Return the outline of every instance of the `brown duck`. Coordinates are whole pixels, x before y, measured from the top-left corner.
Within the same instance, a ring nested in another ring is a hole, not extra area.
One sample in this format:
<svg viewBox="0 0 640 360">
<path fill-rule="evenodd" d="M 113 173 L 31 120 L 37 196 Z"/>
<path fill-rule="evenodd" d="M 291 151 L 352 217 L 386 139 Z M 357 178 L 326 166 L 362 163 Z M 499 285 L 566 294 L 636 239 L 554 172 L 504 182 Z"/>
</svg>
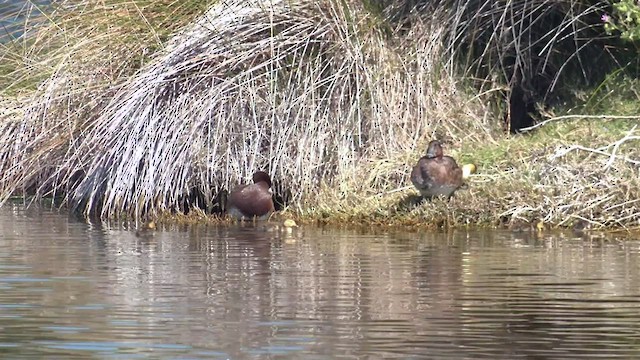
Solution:
<svg viewBox="0 0 640 360">
<path fill-rule="evenodd" d="M 474 172 L 475 168 L 474 164 L 465 165 L 465 169 L 460 168 L 454 159 L 449 156 L 444 156 L 440 142 L 438 140 L 434 140 L 429 143 L 426 155 L 420 158 L 418 162 L 413 168 L 411 175 L 411 180 L 413 184 L 423 197 L 428 198 L 434 197 L 442 195 L 448 197 L 452 196 L 454 192 L 464 184 L 463 180 L 470 173 Z"/>
<path fill-rule="evenodd" d="M 274 205 L 271 190 L 272 183 L 269 175 L 261 170 L 253 174 L 253 184 L 240 185 L 230 192 L 227 199 L 227 212 L 230 217 L 240 220 L 250 220 L 252 219 L 263 220 L 267 219 L 274 210 Z"/>
</svg>

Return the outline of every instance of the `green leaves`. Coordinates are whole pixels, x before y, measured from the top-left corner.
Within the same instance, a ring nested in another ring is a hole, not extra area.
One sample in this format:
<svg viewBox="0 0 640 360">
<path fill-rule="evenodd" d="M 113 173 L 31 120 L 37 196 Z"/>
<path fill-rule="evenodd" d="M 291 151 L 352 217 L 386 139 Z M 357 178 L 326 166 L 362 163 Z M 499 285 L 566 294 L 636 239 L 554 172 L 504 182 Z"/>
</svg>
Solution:
<svg viewBox="0 0 640 360">
<path fill-rule="evenodd" d="M 640 40 L 640 2 L 636 0 L 622 0 L 613 4 L 613 11 L 611 15 L 605 14 L 601 18 L 604 23 L 604 27 L 608 34 L 612 34 L 619 32 L 621 39 L 632 42 Z"/>
</svg>

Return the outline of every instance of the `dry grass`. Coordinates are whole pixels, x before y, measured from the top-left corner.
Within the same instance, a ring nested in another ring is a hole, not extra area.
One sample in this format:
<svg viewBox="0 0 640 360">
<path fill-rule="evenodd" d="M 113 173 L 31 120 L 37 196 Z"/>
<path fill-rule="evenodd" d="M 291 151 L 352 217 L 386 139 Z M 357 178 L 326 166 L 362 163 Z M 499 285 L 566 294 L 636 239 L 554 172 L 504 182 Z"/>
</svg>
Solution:
<svg viewBox="0 0 640 360">
<path fill-rule="evenodd" d="M 548 226 L 570 227 L 578 223 L 586 222 L 592 228 L 619 228 L 629 230 L 640 230 L 640 153 L 640 131 L 634 121 L 617 121 L 589 127 L 574 121 L 550 125 L 539 133 L 532 136 L 515 136 L 492 143 L 468 142 L 456 149 L 452 149 L 454 157 L 479 164 L 480 172 L 468 179 L 469 189 L 458 191 L 451 200 L 437 199 L 422 202 L 408 180 L 385 185 L 378 180 L 401 174 L 408 174 L 410 162 L 404 158 L 379 160 L 359 169 L 360 182 L 351 182 L 338 191 L 331 187 L 324 188 L 320 195 L 306 205 L 304 217 L 322 222 L 430 228 L 470 226 L 482 226 L 533 227 L 539 220 Z M 420 154 L 414 154 L 412 160 L 416 160 Z"/>
<path fill-rule="evenodd" d="M 416 29 L 416 36 L 393 48 L 381 33 L 375 19 L 357 7 L 352 8 L 333 2 L 275 2 L 270 8 L 259 2 L 236 1 L 217 6 L 171 42 L 162 54 L 121 85 L 108 87 L 78 82 L 88 77 L 79 72 L 72 57 L 46 82 L 22 121 L 5 133 L 14 151 L 5 156 L 2 193 L 5 197 L 22 189 L 35 189 L 36 196 L 64 195 L 66 203 L 88 214 L 97 211 L 104 217 L 126 214 L 134 217 L 176 209 L 190 190 L 210 195 L 250 175 L 256 169 L 268 169 L 281 189 L 291 189 L 294 203 L 316 193 L 321 180 L 347 181 L 340 177 L 370 157 L 393 156 L 413 150 L 435 134 L 453 136 L 471 125 L 485 134 L 473 133 L 477 139 L 492 131 L 489 124 L 472 120 L 474 112 L 483 109 L 479 101 L 466 102 L 457 89 L 453 78 L 431 68 L 440 56 L 437 38 L 419 36 L 425 32 L 437 31 L 438 24 Z M 18 131 L 29 136 L 19 137 L 10 131 Z M 96 66 L 90 60 L 85 66 Z"/>
<path fill-rule="evenodd" d="M 410 28 L 389 28 L 375 12 L 369 12 L 358 1 L 230 1 L 215 4 L 208 12 L 168 41 L 156 28 L 163 23 L 132 2 L 88 6 L 87 15 L 105 12 L 104 21 L 75 27 L 64 15 L 53 26 L 60 34 L 36 37 L 32 44 L 35 74 L 47 74 L 21 111 L 5 118 L 0 136 L 0 196 L 3 201 L 18 193 L 39 198 L 57 196 L 60 204 L 106 218 L 123 216 L 137 218 L 169 213 L 179 209 L 190 194 L 203 194 L 210 207 L 217 192 L 248 178 L 254 170 L 263 169 L 272 173 L 279 193 L 291 192 L 289 213 L 306 220 L 427 226 L 449 226 L 471 224 L 499 224 L 521 218 L 565 225 L 579 217 L 604 226 L 635 226 L 639 218 L 636 163 L 586 150 L 563 154 L 560 147 L 576 144 L 611 153 L 606 146 L 623 137 L 587 138 L 591 145 L 557 136 L 502 139 L 501 124 L 486 99 L 503 88 L 486 77 L 483 95 L 469 96 L 450 47 L 451 15 L 444 6 L 434 8 L 430 19 L 413 18 Z M 470 189 L 461 192 L 449 202 L 441 199 L 418 205 L 408 181 L 410 166 L 424 151 L 424 147 L 431 138 L 444 139 L 448 150 L 462 160 L 478 162 L 482 173 L 472 179 Z M 615 151 L 637 146 L 637 130 L 627 129 L 629 136 Z M 136 26 L 141 41 L 132 41 L 130 18 L 140 19 Z M 639 154 L 631 152 L 628 158 L 636 162 Z M 601 199 L 602 191 L 614 195 Z M 53 44 L 62 37 L 64 46 Z"/>
</svg>

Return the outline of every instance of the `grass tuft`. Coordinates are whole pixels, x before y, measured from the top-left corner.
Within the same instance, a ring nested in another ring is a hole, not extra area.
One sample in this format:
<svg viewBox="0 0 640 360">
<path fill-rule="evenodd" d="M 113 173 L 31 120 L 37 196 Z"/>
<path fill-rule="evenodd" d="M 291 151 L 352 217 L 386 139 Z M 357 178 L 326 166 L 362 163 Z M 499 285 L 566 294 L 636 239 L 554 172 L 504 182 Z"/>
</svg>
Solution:
<svg viewBox="0 0 640 360">
<path fill-rule="evenodd" d="M 516 10 L 517 17 L 497 22 L 510 8 L 504 5 L 477 8 L 484 22 L 467 22 L 470 8 L 434 6 L 431 17 L 402 15 L 403 7 L 394 1 L 382 7 L 355 1 L 220 1 L 198 16 L 205 6 L 201 1 L 178 2 L 149 0 L 128 2 L 101 2 L 65 1 L 58 3 L 40 32 L 28 33 L 19 52 L 13 43 L 1 55 L 13 59 L 12 78 L 2 96 L 5 107 L 0 136 L 0 200 L 16 194 L 57 198 L 58 204 L 105 218 L 130 217 L 138 219 L 179 212 L 188 198 L 202 196 L 206 207 L 213 207 L 218 193 L 248 179 L 255 170 L 266 170 L 273 176 L 278 195 L 291 194 L 285 214 L 304 221 L 432 227 L 511 224 L 519 220 L 570 226 L 573 221 L 585 219 L 597 226 L 640 227 L 638 183 L 638 131 L 635 120 L 602 120 L 608 115 L 627 115 L 634 108 L 628 103 L 639 100 L 633 86 L 616 87 L 609 78 L 592 92 L 585 106 L 546 109 L 541 124 L 527 136 L 504 136 L 501 112 L 493 102 L 509 83 L 501 73 L 504 59 L 494 61 L 500 49 L 514 50 L 518 37 L 527 37 L 535 21 L 544 19 L 544 11 L 533 13 L 528 27 L 495 43 L 493 35 L 507 35 L 496 31 L 526 15 L 524 4 Z M 444 142 L 446 151 L 462 162 L 475 162 L 481 171 L 452 199 L 420 202 L 408 178 L 412 164 L 424 153 L 426 144 L 435 137 Z M 564 28 L 541 39 L 547 56 L 555 54 L 554 36 L 584 34 L 585 28 Z M 599 113 L 597 121 L 570 118 L 605 109 L 618 100 L 617 113 Z M 584 26 L 574 21 L 595 15 L 599 5 L 560 24 Z M 480 37 L 458 37 L 476 28 Z M 542 11 L 558 2 L 540 1 Z M 481 40 L 480 54 L 468 47 Z M 469 63 L 459 59 L 470 55 Z"/>
</svg>

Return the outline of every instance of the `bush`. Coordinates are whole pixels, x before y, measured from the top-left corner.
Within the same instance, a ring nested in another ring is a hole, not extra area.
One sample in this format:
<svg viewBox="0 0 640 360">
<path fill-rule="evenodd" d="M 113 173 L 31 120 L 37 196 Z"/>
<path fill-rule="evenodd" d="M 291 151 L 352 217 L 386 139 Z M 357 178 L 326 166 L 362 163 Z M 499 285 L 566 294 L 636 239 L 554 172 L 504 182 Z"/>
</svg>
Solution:
<svg viewBox="0 0 640 360">
<path fill-rule="evenodd" d="M 640 38 L 640 2 L 632 0 L 622 0 L 613 2 L 613 10 L 611 14 L 603 14 L 601 19 L 604 23 L 605 28 L 609 34 L 615 33 L 619 33 L 622 39 L 631 42 L 637 42 Z"/>
</svg>

